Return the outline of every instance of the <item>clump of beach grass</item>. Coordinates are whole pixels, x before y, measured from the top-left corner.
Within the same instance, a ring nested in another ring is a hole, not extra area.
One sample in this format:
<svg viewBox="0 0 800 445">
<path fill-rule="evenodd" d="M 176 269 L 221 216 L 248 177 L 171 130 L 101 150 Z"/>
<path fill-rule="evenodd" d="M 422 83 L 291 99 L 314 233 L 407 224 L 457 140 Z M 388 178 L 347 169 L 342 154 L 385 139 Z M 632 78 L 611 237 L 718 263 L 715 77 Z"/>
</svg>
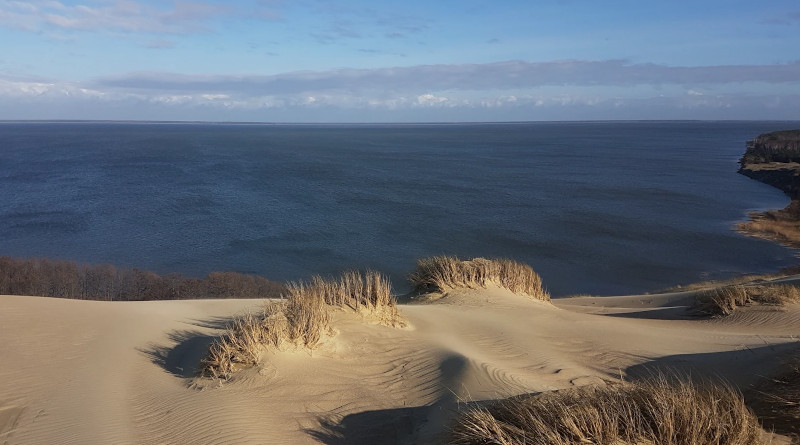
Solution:
<svg viewBox="0 0 800 445">
<path fill-rule="evenodd" d="M 290 292 L 294 291 L 299 297 L 307 294 L 322 299 L 327 305 L 343 308 L 348 308 L 365 315 L 369 318 L 383 324 L 395 326 L 403 325 L 403 320 L 398 311 L 390 280 L 379 272 L 369 271 L 363 274 L 359 271 L 349 271 L 342 274 L 340 278 L 335 280 L 314 276 L 309 284 L 290 285 Z"/>
<path fill-rule="evenodd" d="M 550 301 L 550 296 L 542 287 L 541 277 L 530 266 L 508 259 L 494 259 L 476 258 L 469 260 L 461 260 L 456 257 L 448 256 L 435 256 L 418 260 L 416 268 L 408 277 L 410 282 L 418 291 L 431 292 L 445 292 L 452 289 L 461 288 L 474 288 L 479 287 L 486 288 L 490 283 L 507 289 L 515 293 L 527 295 L 537 300 Z"/>
<path fill-rule="evenodd" d="M 308 282 L 288 283 L 286 295 L 279 301 L 268 301 L 258 314 L 249 313 L 233 320 L 221 337 L 213 341 L 205 358 L 201 361 L 200 374 L 216 378 L 229 378 L 236 370 L 257 364 L 262 353 L 270 348 L 279 349 L 287 346 L 314 349 L 325 336 L 331 333 L 331 308 L 340 308 L 357 312 L 378 323 L 397 327 L 405 324 L 397 308 L 395 296 L 391 294 L 391 282 L 377 271 L 350 271 L 335 279 L 315 276 Z"/>
<path fill-rule="evenodd" d="M 791 435 L 795 443 L 800 443 L 800 353 L 796 353 L 794 358 L 789 360 L 777 375 L 765 379 L 750 392 L 748 399 L 751 406 L 767 427 L 773 429 L 778 433 Z"/>
<path fill-rule="evenodd" d="M 745 404 L 740 393 L 728 385 L 706 381 L 696 384 L 685 378 L 672 378 L 657 376 L 636 384 L 619 384 L 600 387 L 584 387 L 555 392 L 513 397 L 468 410 L 460 414 L 451 433 L 450 443 L 458 445 L 496 444 L 501 445 L 562 445 L 583 443 L 606 444 L 700 445 L 767 444 L 757 418 Z"/>
<path fill-rule="evenodd" d="M 780 306 L 790 302 L 800 302 L 800 289 L 794 285 L 776 284 L 768 285 L 748 286 L 738 285 L 726 286 L 700 292 L 696 295 L 694 308 L 700 312 L 712 315 L 730 315 L 739 307 L 746 306 L 756 303 L 768 305 Z"/>
</svg>

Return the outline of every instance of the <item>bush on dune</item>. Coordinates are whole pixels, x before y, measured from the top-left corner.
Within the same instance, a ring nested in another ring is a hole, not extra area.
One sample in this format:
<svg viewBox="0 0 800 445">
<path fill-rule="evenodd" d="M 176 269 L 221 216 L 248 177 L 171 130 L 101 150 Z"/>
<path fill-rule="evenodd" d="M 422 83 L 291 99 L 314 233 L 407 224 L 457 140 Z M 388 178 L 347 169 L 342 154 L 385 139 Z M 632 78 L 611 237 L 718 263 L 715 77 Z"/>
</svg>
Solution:
<svg viewBox="0 0 800 445">
<path fill-rule="evenodd" d="M 693 384 L 689 380 L 660 376 L 635 384 L 623 384 L 604 387 L 586 387 L 532 396 L 521 396 L 495 402 L 484 408 L 472 409 L 460 415 L 452 431 L 451 444 L 465 445 L 482 444 L 515 445 L 563 445 L 581 443 L 610 444 L 697 445 L 758 444 L 765 443 L 758 420 L 745 404 L 741 395 L 730 386 L 708 382 Z"/>
<path fill-rule="evenodd" d="M 347 272 L 337 279 L 325 279 L 315 275 L 309 283 L 289 283 L 284 300 L 267 302 L 260 314 L 248 314 L 234 320 L 223 335 L 212 343 L 206 356 L 201 363 L 200 374 L 216 378 L 228 378 L 238 369 L 257 364 L 261 353 L 270 348 L 281 348 L 286 345 L 313 349 L 330 331 L 330 308 L 335 307 L 349 309 L 366 315 L 382 324 L 393 326 L 403 326 L 403 321 L 391 291 L 391 282 L 378 272 L 369 271 L 363 274 L 357 271 Z"/>
<path fill-rule="evenodd" d="M 444 292 L 451 289 L 464 288 L 486 287 L 490 284 L 494 284 L 518 294 L 524 294 L 543 301 L 549 301 L 551 296 L 543 289 L 540 276 L 534 272 L 530 266 L 506 259 L 493 259 L 475 258 L 471 260 L 461 260 L 455 257 L 445 256 L 436 256 L 418 260 L 416 269 L 409 275 L 409 280 L 417 290 L 429 292 L 433 291 Z"/>
<path fill-rule="evenodd" d="M 739 307 L 750 305 L 756 303 L 779 306 L 791 302 L 800 302 L 800 289 L 791 285 L 774 285 L 752 286 L 733 285 L 709 290 L 698 293 L 695 300 L 694 308 L 700 312 L 712 315 L 728 315 L 732 313 Z"/>
</svg>

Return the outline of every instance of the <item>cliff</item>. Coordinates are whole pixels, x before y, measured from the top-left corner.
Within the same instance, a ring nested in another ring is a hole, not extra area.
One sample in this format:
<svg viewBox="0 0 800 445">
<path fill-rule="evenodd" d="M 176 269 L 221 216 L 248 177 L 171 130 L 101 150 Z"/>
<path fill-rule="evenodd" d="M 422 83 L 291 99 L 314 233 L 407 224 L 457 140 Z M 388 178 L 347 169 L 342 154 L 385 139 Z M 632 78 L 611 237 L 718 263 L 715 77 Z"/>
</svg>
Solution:
<svg viewBox="0 0 800 445">
<path fill-rule="evenodd" d="M 751 141 L 747 142 L 746 152 L 739 161 L 740 165 L 739 173 L 782 190 L 794 200 L 800 198 L 800 130 L 789 130 L 763 134 Z"/>
<path fill-rule="evenodd" d="M 800 248 L 800 130 L 790 130 L 763 134 L 751 141 L 747 142 L 746 152 L 739 161 L 739 173 L 784 191 L 793 201 L 784 209 L 749 213 L 749 221 L 737 224 L 736 230 L 745 234 L 774 241 L 790 247 Z"/>
</svg>

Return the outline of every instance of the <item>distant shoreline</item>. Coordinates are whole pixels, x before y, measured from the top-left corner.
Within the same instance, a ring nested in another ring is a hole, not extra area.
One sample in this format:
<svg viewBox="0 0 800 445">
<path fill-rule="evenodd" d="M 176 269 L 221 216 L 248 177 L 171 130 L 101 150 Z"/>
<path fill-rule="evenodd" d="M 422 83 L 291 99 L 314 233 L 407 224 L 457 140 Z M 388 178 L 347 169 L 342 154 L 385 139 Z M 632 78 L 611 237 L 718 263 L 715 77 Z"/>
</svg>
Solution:
<svg viewBox="0 0 800 445">
<path fill-rule="evenodd" d="M 738 172 L 750 178 L 782 190 L 791 200 L 790 204 L 783 209 L 774 209 L 761 212 L 749 212 L 749 221 L 736 224 L 735 230 L 743 234 L 775 242 L 790 248 L 800 249 L 800 162 L 800 130 L 789 130 L 762 134 L 753 140 L 748 142 L 746 152 L 740 160 L 740 168 Z"/>
<path fill-rule="evenodd" d="M 625 120 L 545 120 L 523 121 L 436 121 L 432 122 L 414 121 L 398 121 L 362 122 L 358 121 L 346 122 L 320 122 L 316 121 L 302 122 L 258 121 L 214 121 L 192 120 L 134 120 L 74 119 L 20 119 L 18 120 L 0 120 L 0 124 L 128 124 L 137 125 L 141 124 L 166 125 L 176 124 L 183 125 L 233 125 L 276 126 L 302 126 L 306 125 L 321 126 L 352 126 L 433 125 L 503 125 L 526 124 L 574 124 L 589 123 L 612 124 L 637 123 L 725 123 L 748 122 L 797 123 L 797 120 L 784 120 L 722 119 L 718 120 L 708 119 L 677 119 L 673 120 L 655 119 Z"/>
</svg>

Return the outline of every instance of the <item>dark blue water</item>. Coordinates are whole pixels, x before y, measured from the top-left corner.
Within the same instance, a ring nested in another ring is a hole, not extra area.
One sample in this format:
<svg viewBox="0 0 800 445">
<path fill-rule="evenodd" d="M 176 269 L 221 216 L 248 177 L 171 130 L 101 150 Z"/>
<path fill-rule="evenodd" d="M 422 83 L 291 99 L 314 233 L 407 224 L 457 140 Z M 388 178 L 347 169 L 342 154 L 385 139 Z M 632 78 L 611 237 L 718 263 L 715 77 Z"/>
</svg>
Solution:
<svg viewBox="0 0 800 445">
<path fill-rule="evenodd" d="M 681 283 L 777 269 L 795 263 L 792 251 L 729 230 L 748 210 L 783 207 L 789 202 L 781 192 L 735 173 L 746 140 L 766 131 L 800 127 L 800 123 L 774 122 L 638 122 L 630 123 L 554 123 L 459 125 L 277 125 L 62 123 L 0 123 L 0 255 L 52 257 L 197 275 L 221 269 L 258 274 L 277 280 L 292 280 L 354 268 L 374 268 L 390 274 L 400 291 L 417 258 L 437 254 L 510 257 L 531 264 L 554 295 L 574 293 L 614 294 L 647 291 Z"/>
</svg>

